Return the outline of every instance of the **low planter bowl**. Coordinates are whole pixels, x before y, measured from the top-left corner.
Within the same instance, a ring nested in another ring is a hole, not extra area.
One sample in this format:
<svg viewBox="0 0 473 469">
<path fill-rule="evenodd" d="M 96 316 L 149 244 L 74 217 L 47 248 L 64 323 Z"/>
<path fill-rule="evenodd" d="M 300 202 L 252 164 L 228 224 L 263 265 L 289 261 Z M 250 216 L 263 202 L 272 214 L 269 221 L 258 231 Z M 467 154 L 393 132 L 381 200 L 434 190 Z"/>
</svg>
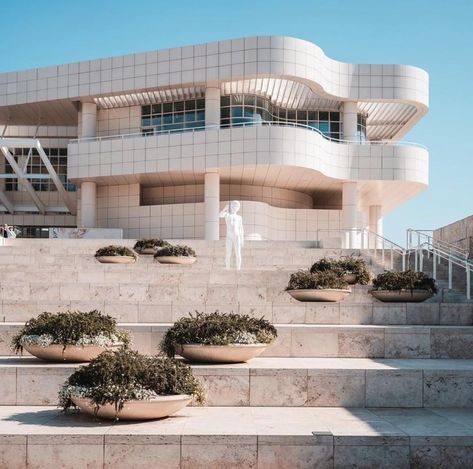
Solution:
<svg viewBox="0 0 473 469">
<path fill-rule="evenodd" d="M 427 290 L 418 290 L 370 290 L 371 295 L 382 302 L 401 302 L 403 303 L 416 302 L 416 303 L 425 301 L 433 296 L 433 294 Z"/>
<path fill-rule="evenodd" d="M 144 255 L 153 255 L 161 248 L 156 248 L 148 247 L 138 250 L 136 250 L 139 254 Z"/>
<path fill-rule="evenodd" d="M 345 282 L 349 284 L 349 285 L 353 285 L 356 284 L 357 278 L 355 274 L 347 273 L 348 274 L 344 274 L 343 279 L 344 277 Z"/>
<path fill-rule="evenodd" d="M 185 265 L 192 264 L 196 261 L 196 257 L 184 256 L 158 256 L 156 258 L 159 263 L 166 264 L 178 264 Z"/>
<path fill-rule="evenodd" d="M 115 350 L 120 348 L 121 344 L 105 347 L 94 345 L 87 345 L 81 346 L 67 345 L 64 349 L 64 346 L 60 344 L 53 344 L 45 347 L 37 345 L 24 345 L 23 348 L 32 355 L 38 358 L 46 361 L 61 362 L 70 362 L 75 363 L 84 362 L 88 362 L 97 357 L 98 355 L 106 350 Z"/>
<path fill-rule="evenodd" d="M 260 355 L 267 348 L 268 344 L 242 344 L 220 345 L 188 344 L 176 345 L 176 352 L 186 359 L 193 362 L 208 363 L 240 363 L 245 362 Z"/>
<path fill-rule="evenodd" d="M 84 413 L 100 417 L 105 419 L 136 420 L 148 420 L 164 418 L 180 410 L 189 404 L 192 400 L 192 396 L 186 395 L 169 395 L 167 396 L 160 396 L 156 398 L 148 400 L 134 400 L 126 401 L 122 409 L 117 413 L 114 404 L 107 404 L 100 406 L 97 412 L 95 412 L 96 406 L 90 399 L 71 396 L 71 400 Z"/>
<path fill-rule="evenodd" d="M 298 289 L 296 290 L 287 290 L 288 293 L 295 299 L 302 302 L 338 302 L 344 299 L 352 290 L 346 289 Z"/>
<path fill-rule="evenodd" d="M 96 258 L 100 263 L 121 264 L 128 264 L 136 262 L 136 258 L 132 256 L 97 256 Z"/>
</svg>

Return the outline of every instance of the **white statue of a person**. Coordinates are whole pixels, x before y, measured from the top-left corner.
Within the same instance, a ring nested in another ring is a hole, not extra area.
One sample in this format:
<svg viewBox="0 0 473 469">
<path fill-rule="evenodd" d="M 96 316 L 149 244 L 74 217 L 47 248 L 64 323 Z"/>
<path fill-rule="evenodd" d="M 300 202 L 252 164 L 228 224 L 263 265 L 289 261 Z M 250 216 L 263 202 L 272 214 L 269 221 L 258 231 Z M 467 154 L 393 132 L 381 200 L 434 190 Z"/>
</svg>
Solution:
<svg viewBox="0 0 473 469">
<path fill-rule="evenodd" d="M 240 210 L 240 201 L 233 200 L 220 212 L 220 218 L 225 218 L 227 230 L 226 237 L 226 255 L 225 264 L 227 269 L 230 269 L 231 263 L 232 250 L 234 251 L 236 260 L 236 269 L 241 270 L 241 249 L 244 245 L 244 234 L 242 217 L 236 213 Z"/>
</svg>

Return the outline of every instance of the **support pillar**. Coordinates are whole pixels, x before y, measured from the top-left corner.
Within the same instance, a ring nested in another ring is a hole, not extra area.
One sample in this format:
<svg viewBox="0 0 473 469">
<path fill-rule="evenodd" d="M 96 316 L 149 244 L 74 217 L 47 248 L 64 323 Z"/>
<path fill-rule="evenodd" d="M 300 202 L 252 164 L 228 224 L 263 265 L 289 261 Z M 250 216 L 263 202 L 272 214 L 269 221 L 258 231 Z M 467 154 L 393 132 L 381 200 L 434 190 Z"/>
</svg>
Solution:
<svg viewBox="0 0 473 469">
<path fill-rule="evenodd" d="M 343 140 L 353 141 L 354 142 L 358 141 L 357 124 L 358 115 L 357 106 L 357 102 L 344 102 L 343 107 Z"/>
<path fill-rule="evenodd" d="M 381 205 L 370 205 L 369 208 L 369 231 L 379 236 L 383 236 L 383 228 L 382 209 Z M 370 248 L 378 248 L 382 247 L 382 240 L 375 236 L 370 236 Z"/>
<path fill-rule="evenodd" d="M 219 240 L 219 228 L 220 222 L 219 218 L 220 198 L 220 175 L 215 172 L 211 173 L 206 173 L 204 182 L 205 204 L 205 240 Z"/>
<path fill-rule="evenodd" d="M 220 86 L 208 86 L 205 91 L 205 126 L 220 126 Z"/>
<path fill-rule="evenodd" d="M 97 120 L 97 107 L 95 103 L 90 103 L 86 102 L 82 103 L 81 110 L 81 138 L 91 138 L 96 136 Z"/>
<path fill-rule="evenodd" d="M 343 182 L 342 209 L 342 247 L 348 249 L 359 248 L 361 239 L 358 227 L 358 190 L 356 182 Z"/>
<path fill-rule="evenodd" d="M 85 181 L 81 183 L 80 210 L 81 208 L 81 224 L 77 226 L 87 228 L 92 228 L 96 227 L 96 182 Z"/>
</svg>

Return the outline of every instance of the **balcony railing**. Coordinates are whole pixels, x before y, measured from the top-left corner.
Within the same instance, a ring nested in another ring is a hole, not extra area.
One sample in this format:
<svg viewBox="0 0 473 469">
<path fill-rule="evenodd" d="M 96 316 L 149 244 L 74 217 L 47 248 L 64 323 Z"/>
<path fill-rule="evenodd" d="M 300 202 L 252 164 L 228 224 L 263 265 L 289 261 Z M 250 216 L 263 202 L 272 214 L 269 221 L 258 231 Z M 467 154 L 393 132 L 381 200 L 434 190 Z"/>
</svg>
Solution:
<svg viewBox="0 0 473 469">
<path fill-rule="evenodd" d="M 247 122 L 234 124 L 230 127 L 222 127 L 219 125 L 209 125 L 184 129 L 176 129 L 162 130 L 151 132 L 148 130 L 145 132 L 125 134 L 101 136 L 97 137 L 85 137 L 76 139 L 72 139 L 69 143 L 77 143 L 103 141 L 132 138 L 140 136 L 144 137 L 166 135 L 181 133 L 198 132 L 212 130 L 227 130 L 240 127 L 260 127 L 264 126 L 287 127 L 304 129 L 315 132 L 323 138 L 336 144 L 375 145 L 415 146 L 419 148 L 428 149 L 424 145 L 412 142 L 404 141 L 381 140 L 377 141 L 365 141 L 341 139 L 335 139 L 328 136 L 318 129 L 304 124 L 288 122 L 262 121 L 256 124 L 253 122 Z"/>
</svg>

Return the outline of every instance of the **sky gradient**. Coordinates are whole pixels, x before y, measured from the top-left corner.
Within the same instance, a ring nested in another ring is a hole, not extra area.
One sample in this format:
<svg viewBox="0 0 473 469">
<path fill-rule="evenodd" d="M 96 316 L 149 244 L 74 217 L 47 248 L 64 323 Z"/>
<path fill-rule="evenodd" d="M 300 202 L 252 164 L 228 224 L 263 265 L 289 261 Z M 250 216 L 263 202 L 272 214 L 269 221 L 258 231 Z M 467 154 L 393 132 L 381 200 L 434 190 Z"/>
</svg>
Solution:
<svg viewBox="0 0 473 469">
<path fill-rule="evenodd" d="M 415 65 L 427 70 L 430 75 L 430 111 L 404 139 L 426 145 L 430 152 L 430 188 L 385 217 L 384 230 L 387 238 L 404 245 L 406 228 L 432 229 L 473 214 L 473 0 L 340 0 L 241 0 L 237 2 L 181 0 L 177 2 L 150 0 L 133 1 L 129 0 L 22 0 L 10 1 L 2 0 L 1 5 L 2 17 L 6 21 L 0 44 L 0 72 L 12 71 L 144 51 L 254 35 L 282 35 L 298 37 L 315 43 L 329 56 L 340 61 L 359 63 L 395 63 Z"/>
</svg>

